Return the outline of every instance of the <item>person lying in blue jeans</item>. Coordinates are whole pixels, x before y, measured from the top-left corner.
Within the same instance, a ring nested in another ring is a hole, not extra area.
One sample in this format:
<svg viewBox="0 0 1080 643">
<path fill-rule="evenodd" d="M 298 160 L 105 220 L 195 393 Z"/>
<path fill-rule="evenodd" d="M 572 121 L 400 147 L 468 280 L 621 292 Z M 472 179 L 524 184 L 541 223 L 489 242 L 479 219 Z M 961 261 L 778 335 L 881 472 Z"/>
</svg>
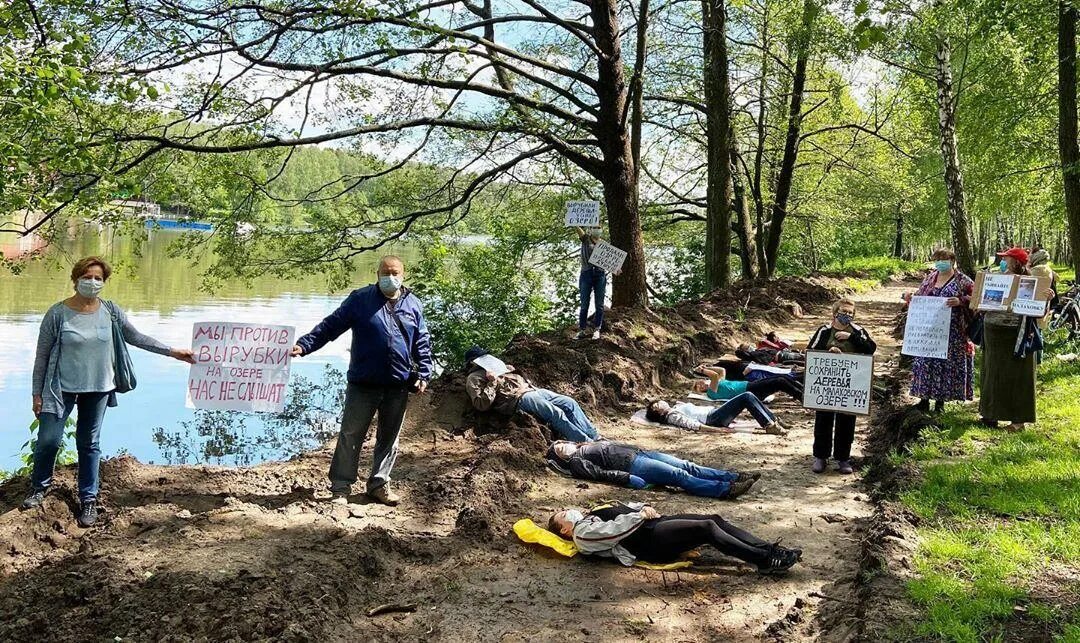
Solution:
<svg viewBox="0 0 1080 643">
<path fill-rule="evenodd" d="M 750 474 L 707 467 L 661 452 L 644 450 L 635 446 L 603 440 L 583 443 L 555 441 L 546 454 L 547 464 L 560 473 L 579 479 L 592 480 L 641 490 L 649 485 L 660 485 L 682 489 L 693 495 L 716 498 L 734 499 L 746 492 L 761 476 L 756 473 Z"/>
<path fill-rule="evenodd" d="M 737 416 L 744 411 L 748 411 L 766 433 L 777 435 L 785 435 L 788 428 L 752 393 L 746 392 L 737 395 L 719 407 L 679 403 L 673 405 L 663 400 L 650 402 L 646 408 L 646 420 L 693 431 L 727 428 Z"/>
<path fill-rule="evenodd" d="M 535 386 L 509 366 L 510 371 L 496 376 L 473 362 L 479 358 L 490 353 L 481 348 L 473 347 L 466 352 L 465 358 L 468 371 L 465 388 L 473 407 L 480 411 L 494 410 L 505 415 L 512 415 L 518 411 L 531 415 L 549 427 L 563 439 L 584 442 L 598 439 L 600 434 L 576 401 L 571 398 Z"/>
</svg>

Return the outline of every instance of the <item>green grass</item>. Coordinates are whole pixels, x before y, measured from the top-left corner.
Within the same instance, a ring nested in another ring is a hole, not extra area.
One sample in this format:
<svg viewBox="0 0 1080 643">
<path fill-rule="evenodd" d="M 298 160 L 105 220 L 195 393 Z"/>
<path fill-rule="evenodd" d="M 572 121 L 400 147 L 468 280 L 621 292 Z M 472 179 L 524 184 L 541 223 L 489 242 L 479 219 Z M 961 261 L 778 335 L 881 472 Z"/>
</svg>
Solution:
<svg viewBox="0 0 1080 643">
<path fill-rule="evenodd" d="M 999 639 L 1002 627 L 1023 610 L 1025 628 L 1040 620 L 1059 635 L 1056 640 L 1080 642 L 1080 613 L 1068 613 L 1064 606 L 1041 603 L 1030 592 L 1044 581 L 1041 572 L 1060 565 L 1080 569 L 1080 365 L 1049 359 L 1041 366 L 1037 425 L 1018 435 L 988 429 L 976 423 L 972 408 L 949 411 L 942 416 L 940 429 L 927 432 L 910 454 L 924 472 L 919 484 L 901 495 L 901 501 L 922 519 L 919 530 L 920 545 L 913 564 L 918 577 L 907 585 L 910 598 L 925 611 L 921 621 L 910 626 L 912 636 L 938 640 L 972 642 Z"/>
<path fill-rule="evenodd" d="M 824 268 L 823 272 L 857 276 L 872 279 L 879 283 L 886 280 L 892 276 L 912 272 L 919 272 L 926 269 L 926 264 L 907 261 L 893 257 L 876 256 L 872 257 L 859 257 L 846 259 L 840 262 L 834 262 Z"/>
</svg>

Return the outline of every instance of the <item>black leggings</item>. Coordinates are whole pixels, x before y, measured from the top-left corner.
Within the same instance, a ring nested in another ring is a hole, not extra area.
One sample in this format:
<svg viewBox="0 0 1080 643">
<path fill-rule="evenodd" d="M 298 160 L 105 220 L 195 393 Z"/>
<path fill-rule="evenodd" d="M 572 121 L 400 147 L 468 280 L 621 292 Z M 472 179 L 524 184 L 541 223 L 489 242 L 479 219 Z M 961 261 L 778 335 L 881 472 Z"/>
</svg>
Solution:
<svg viewBox="0 0 1080 643">
<path fill-rule="evenodd" d="M 796 400 L 801 402 L 803 394 L 803 387 L 798 382 L 787 376 L 779 376 L 748 382 L 747 391 L 762 399 L 770 395 L 782 392 L 787 394 Z"/>
<path fill-rule="evenodd" d="M 647 520 L 636 532 L 622 541 L 621 545 L 637 558 L 651 563 L 667 563 L 676 560 L 685 553 L 703 545 L 711 545 L 723 554 L 759 566 L 767 561 L 771 544 L 751 534 L 732 525 L 717 515 L 680 514 Z"/>
</svg>

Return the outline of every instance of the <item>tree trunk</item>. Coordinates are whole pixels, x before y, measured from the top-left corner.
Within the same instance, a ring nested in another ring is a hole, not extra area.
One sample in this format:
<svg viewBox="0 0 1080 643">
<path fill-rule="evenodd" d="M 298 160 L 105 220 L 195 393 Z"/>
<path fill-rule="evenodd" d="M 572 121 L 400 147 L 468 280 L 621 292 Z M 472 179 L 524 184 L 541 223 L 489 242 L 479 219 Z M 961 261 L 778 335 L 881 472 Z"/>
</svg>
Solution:
<svg viewBox="0 0 1080 643">
<path fill-rule="evenodd" d="M 1080 147 L 1078 141 L 1077 86 L 1076 63 L 1076 33 L 1077 11 L 1070 0 L 1058 0 L 1058 55 L 1059 59 L 1058 82 L 1059 149 L 1061 160 L 1069 244 L 1072 249 L 1080 248 Z M 1080 275 L 1080 253 L 1074 253 L 1071 263 L 1076 273 Z"/>
<path fill-rule="evenodd" d="M 756 253 L 753 227 L 749 210 L 749 203 L 746 185 L 740 177 L 738 170 L 738 157 L 737 142 L 732 136 L 732 148 L 730 157 L 732 184 L 732 190 L 734 197 L 734 207 L 736 218 L 735 233 L 739 240 L 739 252 L 741 263 L 741 279 L 754 279 L 756 275 L 755 260 Z"/>
<path fill-rule="evenodd" d="M 939 40 L 936 55 L 936 73 L 938 113 L 941 152 L 943 160 L 947 205 L 951 223 L 953 247 L 958 267 L 967 274 L 974 275 L 975 264 L 972 253 L 970 226 L 965 203 L 963 179 L 958 151 L 956 127 L 956 104 L 953 92 L 953 85 L 951 65 L 951 48 L 948 38 L 941 36 Z"/>
<path fill-rule="evenodd" d="M 608 216 L 609 237 L 612 245 L 628 253 L 620 275 L 614 278 L 612 303 L 614 307 L 646 307 L 648 303 L 646 267 L 639 208 L 637 171 L 634 165 L 630 133 L 627 127 L 628 94 L 621 49 L 618 5 L 615 0 L 598 0 L 590 4 L 596 44 L 602 54 L 597 60 L 598 70 L 597 96 L 600 115 L 596 133 L 605 165 L 600 177 L 603 187 Z"/>
<path fill-rule="evenodd" d="M 903 220 L 901 211 L 902 207 L 902 203 L 898 203 L 896 213 L 896 231 L 892 256 L 898 258 L 902 257 L 903 251 Z"/>
<path fill-rule="evenodd" d="M 803 11 L 801 31 L 799 35 L 796 63 L 793 76 L 787 130 L 783 155 L 777 180 L 765 251 L 767 263 L 767 276 L 772 277 L 775 273 L 781 240 L 784 220 L 788 214 L 787 210 L 797 158 L 802 117 L 802 104 L 810 46 L 812 22 L 817 10 L 814 0 L 805 0 Z"/>
<path fill-rule="evenodd" d="M 754 198 L 756 220 L 754 248 L 759 274 L 767 274 L 767 261 L 765 255 L 765 238 L 766 234 L 765 205 L 763 186 L 763 167 L 767 134 L 766 119 L 768 115 L 767 108 L 768 76 L 770 64 L 769 51 L 770 47 L 768 3 L 764 3 L 760 30 L 761 36 L 761 57 L 759 75 L 756 143 L 753 178 L 751 188 Z"/>
<path fill-rule="evenodd" d="M 702 0 L 703 14 L 704 90 L 706 107 L 707 151 L 707 183 L 706 196 L 707 222 L 705 252 L 705 265 L 706 285 L 709 290 L 726 287 L 730 281 L 732 175 L 730 162 L 731 114 L 724 0 Z"/>
</svg>

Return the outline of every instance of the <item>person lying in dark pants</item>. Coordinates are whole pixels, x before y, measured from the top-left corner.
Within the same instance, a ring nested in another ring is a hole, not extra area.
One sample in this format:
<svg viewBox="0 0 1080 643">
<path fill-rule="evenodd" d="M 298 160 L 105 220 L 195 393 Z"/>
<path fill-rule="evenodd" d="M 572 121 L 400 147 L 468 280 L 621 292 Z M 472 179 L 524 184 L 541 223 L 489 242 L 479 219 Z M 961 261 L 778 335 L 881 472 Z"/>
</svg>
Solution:
<svg viewBox="0 0 1080 643">
<path fill-rule="evenodd" d="M 673 405 L 664 400 L 650 401 L 646 408 L 645 417 L 648 421 L 694 431 L 726 429 L 743 410 L 748 411 L 761 428 L 768 434 L 784 435 L 788 432 L 786 426 L 752 393 L 744 392 L 734 397 L 718 407 L 679 403 Z"/>
<path fill-rule="evenodd" d="M 571 539 L 582 553 L 614 558 L 627 567 L 639 560 L 660 564 L 676 561 L 686 553 L 704 545 L 710 545 L 723 554 L 756 566 L 759 574 L 784 573 L 801 559 L 802 550 L 782 547 L 778 543 L 770 543 L 731 524 L 718 515 L 686 514 L 664 516 L 651 507 L 640 503 L 612 503 L 594 508 L 586 513 L 572 508 L 555 512 L 549 519 L 548 530 L 566 539 Z"/>
<path fill-rule="evenodd" d="M 741 381 L 727 379 L 727 372 L 725 368 L 702 365 L 697 370 L 708 377 L 709 381 L 699 380 L 695 381 L 693 388 L 694 392 L 705 395 L 713 400 L 730 400 L 743 393 L 750 393 L 762 400 L 777 393 L 784 393 L 790 396 L 795 400 L 801 402 L 803 394 L 803 384 L 788 376 L 779 375 L 753 381 Z"/>
<path fill-rule="evenodd" d="M 555 441 L 545 456 L 550 466 L 560 473 L 580 479 L 593 480 L 642 490 L 648 485 L 660 485 L 680 488 L 694 495 L 717 498 L 733 499 L 746 492 L 760 476 L 706 467 L 660 452 L 646 451 L 634 446 L 601 440 L 579 443 L 564 441 Z"/>
</svg>

